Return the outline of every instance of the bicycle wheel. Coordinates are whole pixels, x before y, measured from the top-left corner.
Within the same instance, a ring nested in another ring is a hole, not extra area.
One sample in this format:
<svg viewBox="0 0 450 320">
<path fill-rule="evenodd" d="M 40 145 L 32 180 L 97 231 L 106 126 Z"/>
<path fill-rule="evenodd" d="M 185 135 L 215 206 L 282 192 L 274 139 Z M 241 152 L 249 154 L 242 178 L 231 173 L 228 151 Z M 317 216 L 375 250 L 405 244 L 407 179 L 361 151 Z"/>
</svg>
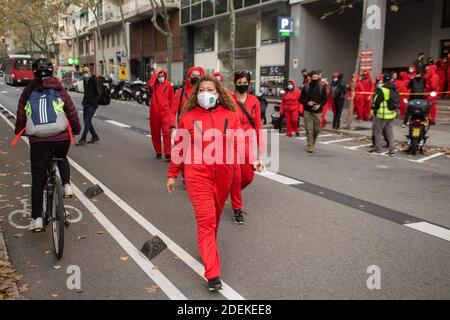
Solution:
<svg viewBox="0 0 450 320">
<path fill-rule="evenodd" d="M 58 260 L 62 257 L 64 248 L 64 239 L 65 217 L 65 212 L 63 200 L 63 193 L 62 184 L 60 178 L 56 175 L 55 182 L 53 187 L 52 210 L 51 214 L 52 234 L 55 255 Z"/>
</svg>

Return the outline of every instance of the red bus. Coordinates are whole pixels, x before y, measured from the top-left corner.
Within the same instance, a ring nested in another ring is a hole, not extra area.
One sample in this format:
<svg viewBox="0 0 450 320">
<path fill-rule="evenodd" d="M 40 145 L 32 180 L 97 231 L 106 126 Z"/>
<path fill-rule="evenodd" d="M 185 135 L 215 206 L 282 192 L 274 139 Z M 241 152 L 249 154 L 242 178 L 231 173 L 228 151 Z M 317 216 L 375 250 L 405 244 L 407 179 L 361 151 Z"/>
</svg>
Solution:
<svg viewBox="0 0 450 320">
<path fill-rule="evenodd" d="M 32 72 L 32 64 L 34 60 L 31 56 L 27 55 L 11 55 L 7 58 L 3 60 L 3 68 L 5 83 L 12 85 L 21 84 L 27 84 L 33 80 L 34 76 Z"/>
</svg>

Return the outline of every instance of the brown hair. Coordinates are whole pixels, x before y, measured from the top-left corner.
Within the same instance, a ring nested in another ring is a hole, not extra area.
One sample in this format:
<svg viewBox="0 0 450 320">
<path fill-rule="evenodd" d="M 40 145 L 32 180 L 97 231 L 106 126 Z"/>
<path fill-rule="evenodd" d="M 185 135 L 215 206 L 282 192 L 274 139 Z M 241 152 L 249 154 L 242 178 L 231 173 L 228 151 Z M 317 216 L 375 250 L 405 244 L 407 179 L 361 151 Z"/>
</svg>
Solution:
<svg viewBox="0 0 450 320">
<path fill-rule="evenodd" d="M 199 89 L 200 83 L 207 81 L 213 82 L 218 93 L 218 103 L 223 107 L 230 110 L 235 111 L 234 105 L 235 105 L 233 100 L 227 92 L 225 88 L 215 77 L 210 75 L 207 75 L 200 78 L 199 82 L 194 86 L 190 97 L 186 105 L 183 110 L 184 113 L 191 110 L 198 106 L 198 101 L 197 97 Z"/>
<path fill-rule="evenodd" d="M 249 83 L 251 82 L 251 72 L 247 70 L 239 70 L 234 73 L 234 83 L 236 84 L 237 81 L 242 78 L 246 78 Z"/>
</svg>

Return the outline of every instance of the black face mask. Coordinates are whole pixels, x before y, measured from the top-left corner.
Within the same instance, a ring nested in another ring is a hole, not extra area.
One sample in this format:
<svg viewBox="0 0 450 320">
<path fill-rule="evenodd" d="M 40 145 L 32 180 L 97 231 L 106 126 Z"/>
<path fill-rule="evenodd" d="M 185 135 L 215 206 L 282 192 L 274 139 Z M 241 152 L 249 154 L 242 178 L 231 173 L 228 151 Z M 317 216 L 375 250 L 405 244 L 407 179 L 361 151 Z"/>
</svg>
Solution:
<svg viewBox="0 0 450 320">
<path fill-rule="evenodd" d="M 191 85 L 195 86 L 199 81 L 200 78 L 198 77 L 191 77 L 190 80 Z"/>
<path fill-rule="evenodd" d="M 319 83 L 319 80 L 311 80 L 311 84 L 316 85 Z"/>
<path fill-rule="evenodd" d="M 248 91 L 249 86 L 248 84 L 246 85 L 237 85 L 235 86 L 238 93 L 242 94 Z"/>
</svg>

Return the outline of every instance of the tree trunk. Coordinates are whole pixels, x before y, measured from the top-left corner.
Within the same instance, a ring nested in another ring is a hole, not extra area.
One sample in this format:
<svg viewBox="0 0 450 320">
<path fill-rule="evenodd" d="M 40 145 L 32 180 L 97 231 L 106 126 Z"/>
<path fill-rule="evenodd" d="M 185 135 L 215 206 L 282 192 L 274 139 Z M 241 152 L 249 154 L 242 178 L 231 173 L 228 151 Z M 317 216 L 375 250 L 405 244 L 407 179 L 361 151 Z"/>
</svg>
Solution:
<svg viewBox="0 0 450 320">
<path fill-rule="evenodd" d="M 102 77 L 106 75 L 106 61 L 104 49 L 104 44 L 102 40 L 101 29 L 100 31 L 99 22 L 99 18 L 96 12 L 97 7 L 99 3 L 98 1 L 94 9 L 90 8 L 94 16 L 96 23 L 97 31 L 97 35 L 98 45 L 100 48 L 101 53 L 102 57 L 103 65 L 102 71 L 103 71 Z"/>
<path fill-rule="evenodd" d="M 121 4 L 119 7 L 121 16 L 122 28 L 122 32 L 123 32 L 122 36 L 123 44 L 125 51 L 127 59 L 127 60 L 129 59 L 127 43 L 126 27 L 125 22 L 123 11 L 123 8 Z"/>
<path fill-rule="evenodd" d="M 348 110 L 347 119 L 347 124 L 346 129 L 351 129 L 353 119 L 354 107 L 355 90 L 358 76 L 360 73 L 360 60 L 363 43 L 363 39 L 364 29 L 366 25 L 367 21 L 367 16 L 368 0 L 364 0 L 363 5 L 363 17 L 360 31 L 358 48 L 357 57 L 355 64 L 354 71 L 354 75 L 351 84 L 350 105 Z"/>
<path fill-rule="evenodd" d="M 235 35 L 236 23 L 236 19 L 233 0 L 229 0 L 230 18 L 230 74 L 233 74 L 235 71 Z"/>
<path fill-rule="evenodd" d="M 173 44 L 173 40 L 172 35 L 168 35 L 166 39 L 167 49 L 167 64 L 168 80 L 171 81 L 172 79 L 172 64 L 173 54 L 172 50 Z"/>
</svg>

